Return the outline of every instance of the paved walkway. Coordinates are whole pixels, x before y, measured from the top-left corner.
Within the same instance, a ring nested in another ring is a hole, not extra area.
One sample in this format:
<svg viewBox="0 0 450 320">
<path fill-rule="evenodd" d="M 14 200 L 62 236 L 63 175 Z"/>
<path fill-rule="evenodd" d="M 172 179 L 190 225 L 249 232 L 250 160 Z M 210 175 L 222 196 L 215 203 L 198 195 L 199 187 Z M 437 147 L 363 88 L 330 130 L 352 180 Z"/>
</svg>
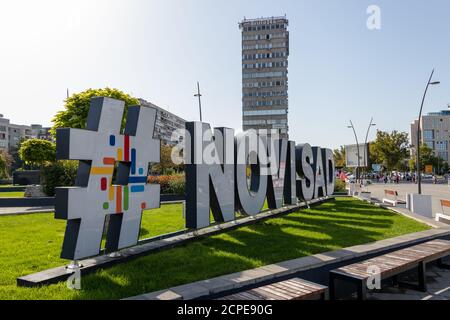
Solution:
<svg viewBox="0 0 450 320">
<path fill-rule="evenodd" d="M 12 207 L 0 208 L 0 216 L 11 215 L 29 214 L 38 213 L 47 213 L 55 211 L 53 206 L 49 206 L 47 207 Z"/>
<path fill-rule="evenodd" d="M 384 190 L 387 189 L 396 190 L 399 194 L 400 199 L 406 200 L 406 194 L 411 193 L 417 193 L 417 185 L 410 183 L 392 184 L 376 183 L 370 185 L 364 189 L 371 192 L 373 197 L 380 199 L 384 199 Z M 422 194 L 432 195 L 432 201 L 433 213 L 441 212 L 440 199 L 445 199 L 450 200 L 450 187 L 446 184 L 439 184 L 435 185 L 431 184 L 422 184 Z"/>
</svg>

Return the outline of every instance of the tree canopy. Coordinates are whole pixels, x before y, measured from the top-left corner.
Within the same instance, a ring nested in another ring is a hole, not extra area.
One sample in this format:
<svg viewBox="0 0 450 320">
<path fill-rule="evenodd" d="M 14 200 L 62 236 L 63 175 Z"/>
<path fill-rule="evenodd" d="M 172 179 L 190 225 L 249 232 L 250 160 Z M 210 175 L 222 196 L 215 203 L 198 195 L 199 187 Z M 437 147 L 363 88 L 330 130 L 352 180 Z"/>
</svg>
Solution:
<svg viewBox="0 0 450 320">
<path fill-rule="evenodd" d="M 371 143 L 370 154 L 372 162 L 382 164 L 387 170 L 391 171 L 396 169 L 400 170 L 405 168 L 405 161 L 409 156 L 409 141 L 407 133 L 403 132 L 394 131 L 390 133 L 389 132 L 377 131 L 376 140 Z"/>
<path fill-rule="evenodd" d="M 338 168 L 344 168 L 346 165 L 346 160 L 345 147 L 341 145 L 339 149 L 335 149 L 333 150 L 333 154 L 335 162 L 335 166 Z"/>
<path fill-rule="evenodd" d="M 73 94 L 65 100 L 64 110 L 58 112 L 52 120 L 54 124 L 51 130 L 51 132 L 54 136 L 57 128 L 69 127 L 72 128 L 85 128 L 90 104 L 91 97 L 108 97 L 124 101 L 125 103 L 125 113 L 130 105 L 138 105 L 139 103 L 138 99 L 134 98 L 127 94 L 117 89 L 111 88 L 105 88 L 103 89 L 91 89 L 78 93 Z M 125 118 L 123 120 L 122 127 L 124 127 Z"/>
<path fill-rule="evenodd" d="M 52 162 L 56 160 L 56 148 L 55 144 L 49 141 L 40 139 L 29 139 L 22 142 L 18 153 L 21 160 L 23 160 L 27 165 L 36 166 L 42 166 L 46 162 Z"/>
<path fill-rule="evenodd" d="M 439 174 L 448 172 L 449 168 L 448 163 L 442 159 L 436 156 L 432 149 L 426 144 L 422 144 L 420 148 L 420 167 L 421 171 L 424 171 L 426 165 L 432 165 L 435 172 Z M 416 157 L 414 156 L 410 159 L 409 163 L 411 170 L 416 170 Z"/>
</svg>

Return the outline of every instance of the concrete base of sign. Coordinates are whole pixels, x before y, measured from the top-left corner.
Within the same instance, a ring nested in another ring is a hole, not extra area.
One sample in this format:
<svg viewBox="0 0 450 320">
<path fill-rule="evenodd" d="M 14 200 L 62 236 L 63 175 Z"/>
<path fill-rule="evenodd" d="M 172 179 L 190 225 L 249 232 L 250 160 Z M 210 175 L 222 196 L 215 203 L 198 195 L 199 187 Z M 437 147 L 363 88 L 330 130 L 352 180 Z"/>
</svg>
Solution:
<svg viewBox="0 0 450 320">
<path fill-rule="evenodd" d="M 435 218 L 436 221 L 439 222 L 443 223 L 448 224 L 450 225 L 450 215 L 446 215 L 441 213 L 436 213 Z"/>
<path fill-rule="evenodd" d="M 47 196 L 43 190 L 43 187 L 40 185 L 29 185 L 25 187 L 24 197 L 27 198 L 40 198 L 47 197 Z"/>
<path fill-rule="evenodd" d="M 169 237 L 149 239 L 146 243 L 142 243 L 130 248 L 126 249 L 120 251 L 120 256 L 111 257 L 108 255 L 104 255 L 79 261 L 82 266 L 80 269 L 82 275 L 91 273 L 101 268 L 105 268 L 143 256 L 150 253 L 172 248 L 203 237 L 209 236 L 238 228 L 243 226 L 252 224 L 272 218 L 288 214 L 310 206 L 319 204 L 326 201 L 334 200 L 334 196 L 312 200 L 307 204 L 303 202 L 296 205 L 287 206 L 280 209 L 266 211 L 252 217 L 247 217 L 232 221 L 220 224 L 220 227 L 213 226 L 193 231 L 178 232 Z M 16 279 L 18 286 L 31 287 L 56 283 L 67 280 L 72 273 L 67 271 L 67 266 L 59 267 L 20 277 Z"/>
<path fill-rule="evenodd" d="M 371 192 L 360 192 L 360 195 L 359 195 L 361 199 L 366 200 L 370 200 L 371 198 Z"/>
<path fill-rule="evenodd" d="M 348 183 L 348 186 L 345 188 L 348 190 L 348 194 L 349 196 L 353 196 L 354 195 L 356 191 L 356 187 L 355 183 Z"/>
<path fill-rule="evenodd" d="M 428 218 L 433 219 L 434 217 L 432 209 L 432 199 L 431 195 L 413 194 L 408 194 L 406 198 L 406 208 L 412 212 Z"/>
</svg>

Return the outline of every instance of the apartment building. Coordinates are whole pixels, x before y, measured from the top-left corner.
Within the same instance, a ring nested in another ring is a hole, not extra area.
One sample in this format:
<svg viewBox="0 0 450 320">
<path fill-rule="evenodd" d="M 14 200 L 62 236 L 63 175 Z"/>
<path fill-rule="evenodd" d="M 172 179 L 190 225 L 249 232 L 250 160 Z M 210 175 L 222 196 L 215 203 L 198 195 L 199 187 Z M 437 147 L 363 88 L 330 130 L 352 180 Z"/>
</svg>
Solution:
<svg viewBox="0 0 450 320">
<path fill-rule="evenodd" d="M 279 129 L 282 137 L 288 137 L 288 67 L 289 43 L 288 20 L 284 17 L 270 17 L 272 18 L 245 19 L 239 23 L 242 34 L 242 90 L 243 130 L 254 129 Z"/>
<path fill-rule="evenodd" d="M 49 140 L 53 140 L 49 132 L 50 128 L 39 125 L 33 125 L 29 126 L 25 125 L 12 124 L 9 119 L 4 118 L 4 116 L 0 114 L 0 150 L 6 151 L 10 153 L 17 151 L 18 145 L 21 140 L 33 138 L 37 138 Z"/>
<path fill-rule="evenodd" d="M 141 106 L 152 107 L 156 109 L 157 113 L 155 126 L 154 137 L 160 139 L 162 143 L 172 145 L 176 143 L 176 141 L 172 141 L 172 134 L 175 130 L 180 129 L 185 129 L 185 120 L 170 112 L 147 101 L 143 99 L 139 99 Z"/>
<path fill-rule="evenodd" d="M 450 104 L 447 110 L 444 110 L 436 112 L 431 112 L 426 115 L 422 116 L 421 123 L 421 141 L 433 150 L 436 156 L 450 163 L 450 154 L 449 150 L 450 142 Z M 418 120 L 415 120 L 411 125 L 411 144 L 415 149 L 417 146 L 417 136 Z"/>
</svg>

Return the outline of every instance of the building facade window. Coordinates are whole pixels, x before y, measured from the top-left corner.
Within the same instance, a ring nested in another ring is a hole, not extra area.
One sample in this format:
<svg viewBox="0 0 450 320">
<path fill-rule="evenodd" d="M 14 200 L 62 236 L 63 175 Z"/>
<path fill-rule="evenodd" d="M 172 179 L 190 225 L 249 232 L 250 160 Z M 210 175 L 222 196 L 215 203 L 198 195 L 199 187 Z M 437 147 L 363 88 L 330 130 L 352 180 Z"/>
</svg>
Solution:
<svg viewBox="0 0 450 320">
<path fill-rule="evenodd" d="M 434 138 L 434 130 L 425 130 L 423 131 L 424 137 L 424 139 L 427 140 L 433 140 Z"/>
<path fill-rule="evenodd" d="M 276 109 L 274 110 L 258 110 L 244 111 L 243 114 L 245 116 L 262 116 L 281 115 L 285 115 L 287 114 L 287 110 L 283 109 Z"/>
<path fill-rule="evenodd" d="M 448 150 L 448 142 L 446 141 L 437 141 L 436 144 L 436 149 L 439 150 Z"/>
<path fill-rule="evenodd" d="M 243 79 L 254 79 L 258 78 L 277 77 L 282 77 L 286 76 L 286 72 L 279 71 L 281 72 L 270 72 L 252 73 L 247 73 L 243 74 Z"/>
<path fill-rule="evenodd" d="M 434 142 L 432 141 L 425 141 L 425 143 L 430 149 L 434 150 Z"/>
<path fill-rule="evenodd" d="M 448 161 L 448 152 L 447 152 L 442 151 L 438 152 L 438 157 L 445 161 Z"/>
</svg>

